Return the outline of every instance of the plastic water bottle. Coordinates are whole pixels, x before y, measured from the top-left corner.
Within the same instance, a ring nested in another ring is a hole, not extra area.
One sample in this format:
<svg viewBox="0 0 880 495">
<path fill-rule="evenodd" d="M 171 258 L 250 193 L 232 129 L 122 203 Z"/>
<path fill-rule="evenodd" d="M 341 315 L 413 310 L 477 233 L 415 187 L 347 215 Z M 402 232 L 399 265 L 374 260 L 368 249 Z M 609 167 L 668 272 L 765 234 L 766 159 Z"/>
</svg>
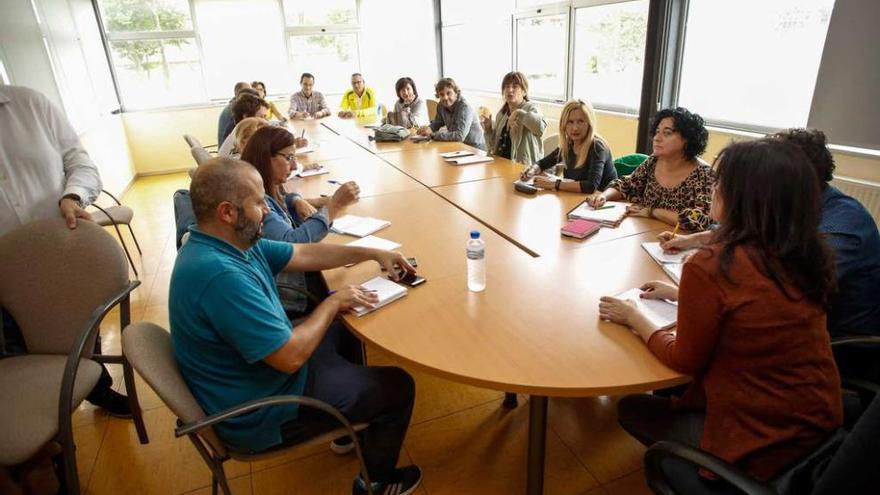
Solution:
<svg viewBox="0 0 880 495">
<path fill-rule="evenodd" d="M 485 262 L 485 243 L 480 238 L 480 232 L 475 230 L 470 232 L 470 238 L 467 243 L 467 271 L 468 289 L 473 292 L 480 292 L 484 290 L 486 285 Z"/>
</svg>

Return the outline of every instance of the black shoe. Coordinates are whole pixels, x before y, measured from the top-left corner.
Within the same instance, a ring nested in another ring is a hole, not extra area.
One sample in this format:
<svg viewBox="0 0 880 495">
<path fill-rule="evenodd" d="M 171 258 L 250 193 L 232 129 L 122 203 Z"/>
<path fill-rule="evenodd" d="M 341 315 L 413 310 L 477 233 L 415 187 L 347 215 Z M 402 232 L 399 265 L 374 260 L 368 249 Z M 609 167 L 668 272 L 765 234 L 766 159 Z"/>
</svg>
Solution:
<svg viewBox="0 0 880 495">
<path fill-rule="evenodd" d="M 418 466 L 412 465 L 401 468 L 395 470 L 391 480 L 383 482 L 372 482 L 373 495 L 407 495 L 412 494 L 421 483 L 422 475 L 421 469 Z M 365 483 L 359 474 L 353 481 L 352 495 L 367 495 L 368 491 Z"/>
<path fill-rule="evenodd" d="M 343 436 L 335 439 L 331 442 L 330 447 L 331 451 L 339 455 L 344 455 L 349 453 L 354 450 L 354 442 L 350 436 Z"/>
<path fill-rule="evenodd" d="M 108 388 L 98 397 L 89 397 L 89 402 L 105 410 L 109 415 L 123 419 L 129 419 L 133 417 L 128 397 Z"/>
</svg>

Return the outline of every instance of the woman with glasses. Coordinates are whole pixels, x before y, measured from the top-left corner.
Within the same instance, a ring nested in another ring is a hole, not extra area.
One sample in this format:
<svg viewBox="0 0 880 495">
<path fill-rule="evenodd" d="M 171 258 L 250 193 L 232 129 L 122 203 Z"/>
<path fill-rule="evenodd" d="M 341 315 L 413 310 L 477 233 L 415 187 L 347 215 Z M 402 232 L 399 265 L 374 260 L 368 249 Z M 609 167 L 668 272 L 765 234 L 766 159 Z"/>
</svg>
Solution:
<svg viewBox="0 0 880 495">
<path fill-rule="evenodd" d="M 491 154 L 531 166 L 537 162 L 543 154 L 542 136 L 547 125 L 546 120 L 537 107 L 528 99 L 528 80 L 522 72 L 510 72 L 503 77 L 501 88 L 505 104 L 492 121 L 491 114 L 481 116 L 481 122 L 485 135 L 487 145 Z"/>
<path fill-rule="evenodd" d="M 540 188 L 579 193 L 597 194 L 604 190 L 612 180 L 618 179 L 610 148 L 603 138 L 596 133 L 594 112 L 588 103 L 581 100 L 572 100 L 567 103 L 562 111 L 559 122 L 559 147 L 547 155 L 523 173 L 524 180 L 534 177 L 534 185 Z M 537 174 L 560 164 L 561 173 L 556 170 L 557 179 Z"/>
<path fill-rule="evenodd" d="M 263 220 L 263 236 L 268 239 L 297 243 L 319 242 L 327 235 L 332 221 L 349 205 L 357 200 L 360 192 L 358 185 L 354 182 L 343 183 L 330 198 L 305 199 L 295 193 L 285 193 L 283 186 L 296 166 L 295 156 L 296 140 L 288 130 L 282 127 L 269 126 L 259 129 L 248 141 L 240 159 L 255 166 L 262 179 L 269 212 Z M 301 313 L 307 309 L 307 301 L 302 294 L 279 287 L 282 301 L 288 312 Z M 280 274 L 280 283 L 306 287 L 305 273 Z"/>
<path fill-rule="evenodd" d="M 698 158 L 705 150 L 708 140 L 708 132 L 701 116 L 680 107 L 660 110 L 653 119 L 653 154 L 631 174 L 612 181 L 602 193 L 589 198 L 589 205 L 600 208 L 607 200 L 625 200 L 633 203 L 628 209 L 628 215 L 654 218 L 670 225 L 678 225 L 682 230 L 694 232 L 706 230 L 712 223 L 709 215 L 714 177 L 710 166 Z"/>
</svg>

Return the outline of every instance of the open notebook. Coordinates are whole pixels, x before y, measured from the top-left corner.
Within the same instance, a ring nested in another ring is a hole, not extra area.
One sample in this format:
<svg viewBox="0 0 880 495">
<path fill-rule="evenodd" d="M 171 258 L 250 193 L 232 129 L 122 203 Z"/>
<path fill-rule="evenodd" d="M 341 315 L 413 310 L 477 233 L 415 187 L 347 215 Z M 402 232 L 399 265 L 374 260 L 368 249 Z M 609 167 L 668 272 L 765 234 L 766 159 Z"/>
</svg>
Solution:
<svg viewBox="0 0 880 495">
<path fill-rule="evenodd" d="M 329 169 L 319 165 L 318 167 L 300 171 L 296 172 L 295 175 L 302 178 L 320 175 L 331 173 Z"/>
<path fill-rule="evenodd" d="M 391 225 L 391 222 L 371 217 L 363 217 L 352 215 L 345 215 L 335 219 L 331 227 L 331 231 L 341 234 L 346 234 L 358 237 L 362 237 L 370 235 Z"/>
<path fill-rule="evenodd" d="M 683 263 L 686 257 L 695 251 L 694 249 L 687 250 L 676 252 L 665 252 L 661 247 L 659 242 L 646 242 L 641 245 L 655 261 L 660 264 L 679 263 Z"/>
<path fill-rule="evenodd" d="M 582 219 L 600 222 L 603 226 L 610 227 L 617 227 L 626 215 L 627 203 L 609 201 L 599 208 L 594 208 L 588 205 L 586 200 L 568 213 L 568 220 Z"/>
<path fill-rule="evenodd" d="M 617 295 L 616 298 L 635 301 L 639 309 L 643 313 L 656 329 L 668 329 L 674 327 L 677 321 L 677 312 L 678 308 L 677 304 L 665 300 L 651 299 L 644 299 L 640 297 L 642 291 L 637 288 L 633 288 Z"/>
<path fill-rule="evenodd" d="M 459 158 L 467 156 L 471 156 L 475 154 L 474 152 L 466 150 L 461 150 L 455 151 L 450 152 L 440 153 L 440 156 L 446 159 Z"/>
<path fill-rule="evenodd" d="M 373 308 L 369 308 L 362 306 L 353 306 L 352 311 L 358 316 L 362 316 L 391 303 L 407 295 L 408 289 L 382 276 L 378 276 L 361 284 L 362 287 L 368 290 L 375 290 L 378 297 L 378 302 Z"/>
</svg>

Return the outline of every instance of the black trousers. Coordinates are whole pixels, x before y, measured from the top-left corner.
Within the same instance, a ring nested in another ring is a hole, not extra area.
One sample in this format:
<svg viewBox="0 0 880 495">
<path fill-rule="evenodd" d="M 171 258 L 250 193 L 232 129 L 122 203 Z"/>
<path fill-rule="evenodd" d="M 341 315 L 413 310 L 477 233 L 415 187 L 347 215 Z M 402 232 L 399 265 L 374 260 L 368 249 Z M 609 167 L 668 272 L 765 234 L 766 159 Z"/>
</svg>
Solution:
<svg viewBox="0 0 880 495">
<path fill-rule="evenodd" d="M 17 355 L 24 354 L 27 352 L 24 339 L 18 326 L 10 314 L 0 307 L 0 318 L 2 322 L 2 332 L 0 344 L 0 359 Z M 113 381 L 111 376 L 105 365 L 101 364 L 102 371 L 98 382 L 86 398 L 89 402 L 99 405 L 111 389 Z M 100 352 L 100 335 L 96 340 L 96 351 Z"/>
<path fill-rule="evenodd" d="M 706 414 L 701 411 L 674 411 L 671 406 L 672 402 L 671 398 L 645 394 L 624 396 L 618 403 L 619 424 L 629 433 L 647 447 L 659 441 L 674 441 L 699 449 Z M 725 482 L 709 480 L 699 475 L 696 467 L 690 463 L 670 459 L 662 463 L 663 473 L 678 493 L 698 495 L 719 495 L 736 494 L 741 493 Z"/>
<path fill-rule="evenodd" d="M 353 363 L 340 355 L 340 347 L 344 342 L 347 331 L 341 323 L 335 321 L 308 362 L 308 376 L 304 395 L 321 400 L 336 408 L 352 423 L 369 423 L 369 427 L 360 435 L 366 466 L 372 481 L 389 481 L 395 469 L 412 413 L 415 394 L 415 385 L 411 376 L 405 371 L 396 367 L 368 367 Z M 282 425 L 282 437 L 286 444 L 293 444 L 333 429 L 338 428 L 339 424 L 325 413 L 309 408 L 301 407 L 297 419 Z"/>
</svg>

